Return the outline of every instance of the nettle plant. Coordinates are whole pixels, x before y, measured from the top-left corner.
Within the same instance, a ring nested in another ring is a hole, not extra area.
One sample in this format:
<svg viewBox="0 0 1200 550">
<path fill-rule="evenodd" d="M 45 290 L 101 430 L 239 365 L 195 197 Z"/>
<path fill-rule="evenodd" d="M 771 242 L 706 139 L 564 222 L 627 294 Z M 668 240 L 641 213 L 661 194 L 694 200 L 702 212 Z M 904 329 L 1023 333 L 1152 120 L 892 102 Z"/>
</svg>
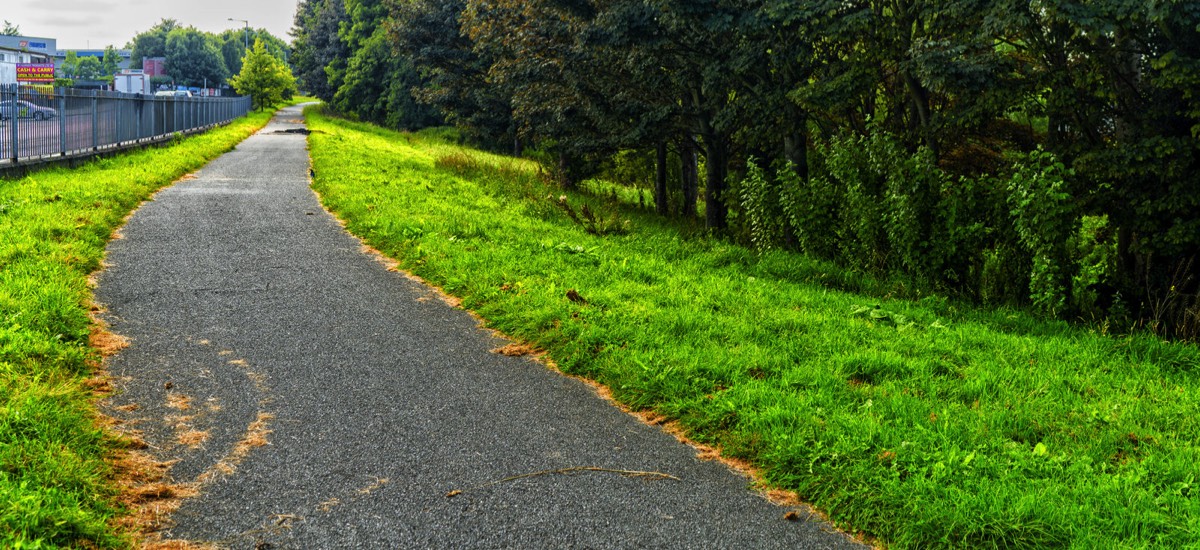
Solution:
<svg viewBox="0 0 1200 550">
<path fill-rule="evenodd" d="M 1078 233 L 1080 221 L 1075 202 L 1067 191 L 1064 179 L 1073 176 L 1073 171 L 1057 160 L 1054 155 L 1039 148 L 1014 162 L 1015 170 L 1007 184 L 1008 200 L 1014 229 L 1021 243 L 1032 257 L 1029 287 L 1031 300 L 1036 309 L 1049 315 L 1058 315 L 1067 305 L 1075 263 L 1072 258 L 1071 244 Z"/>
<path fill-rule="evenodd" d="M 744 179 L 736 185 L 740 219 L 751 242 L 760 251 L 788 244 L 805 253 L 873 274 L 902 274 L 932 288 L 955 288 L 991 303 L 1028 303 L 1041 313 L 1056 317 L 1079 307 L 1072 303 L 1074 281 L 1084 258 L 1079 248 L 1082 215 L 1077 201 L 1067 188 L 1075 173 L 1053 154 L 1041 149 L 1010 155 L 1007 169 L 1000 175 L 955 176 L 942 168 L 929 148 L 907 149 L 897 138 L 880 129 L 868 135 L 845 135 L 828 140 L 813 159 L 806 182 L 790 164 L 778 162 L 770 172 L 751 158 Z"/>
<path fill-rule="evenodd" d="M 737 188 L 738 197 L 742 213 L 754 248 L 760 251 L 768 250 L 774 247 L 781 237 L 785 221 L 780 208 L 781 200 L 778 187 L 759 165 L 757 159 L 749 158 L 746 175 Z"/>
</svg>

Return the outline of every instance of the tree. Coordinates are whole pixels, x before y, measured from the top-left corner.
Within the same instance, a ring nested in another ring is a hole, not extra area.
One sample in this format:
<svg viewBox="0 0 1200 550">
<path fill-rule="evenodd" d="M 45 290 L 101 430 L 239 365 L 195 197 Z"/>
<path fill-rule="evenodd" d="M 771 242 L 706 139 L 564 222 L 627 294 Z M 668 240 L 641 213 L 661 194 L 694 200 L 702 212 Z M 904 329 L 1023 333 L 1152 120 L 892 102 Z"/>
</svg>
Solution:
<svg viewBox="0 0 1200 550">
<path fill-rule="evenodd" d="M 216 84 L 224 81 L 228 77 L 228 73 L 217 47 L 215 37 L 191 27 L 174 29 L 168 34 L 166 44 L 166 67 L 168 74 L 174 78 L 177 83 L 189 86 L 199 86 L 205 83 Z"/>
<path fill-rule="evenodd" d="M 21 35 L 19 26 L 11 23 L 7 20 L 4 20 L 2 28 L 0 28 L 0 35 L 7 36 L 17 36 Z"/>
<path fill-rule="evenodd" d="M 1148 7 L 1140 2 L 1113 0 L 1102 2 L 1063 0 L 1036 9 L 1012 0 L 1000 3 L 1005 25 L 996 31 L 1027 64 L 1023 69 L 1031 84 L 1026 93 L 1047 121 L 1045 145 L 1075 171 L 1070 192 L 1087 213 L 1106 215 L 1115 235 L 1117 256 L 1111 284 L 1121 289 L 1127 300 L 1145 301 L 1146 310 L 1157 309 L 1156 317 L 1165 317 L 1161 303 L 1178 302 L 1174 295 L 1200 294 L 1200 216 L 1200 93 L 1200 8 L 1192 3 L 1162 3 Z"/>
<path fill-rule="evenodd" d="M 332 103 L 337 86 L 331 84 L 328 68 L 339 64 L 343 67 L 352 53 L 338 35 L 339 27 L 349 19 L 341 0 L 303 0 L 298 6 L 294 27 L 290 33 L 294 36 L 292 62 L 299 84 L 304 90 L 328 103 Z"/>
<path fill-rule="evenodd" d="M 492 60 L 487 76 L 487 81 L 509 99 L 519 139 L 529 143 L 546 142 L 553 143 L 552 152 L 558 155 L 558 179 L 565 188 L 574 188 L 582 177 L 581 168 L 587 155 L 606 145 L 601 134 L 593 129 L 593 114 L 600 98 L 591 85 L 593 55 L 576 40 L 576 35 L 587 23 L 586 19 L 549 1 L 524 2 L 515 0 L 468 0 L 461 22 L 463 32 L 472 40 L 475 51 Z M 512 33 L 518 27 L 526 32 Z"/>
<path fill-rule="evenodd" d="M 93 80 L 103 78 L 101 61 L 97 58 L 93 56 L 86 56 L 79 59 L 76 71 L 76 78 L 88 80 Z"/>
<path fill-rule="evenodd" d="M 429 106 L 417 103 L 412 96 L 412 89 L 420 85 L 420 78 L 408 58 L 394 54 L 387 40 L 385 28 L 379 27 L 348 62 L 343 83 L 335 95 L 333 105 L 341 112 L 354 115 L 361 120 L 368 121 L 399 129 L 417 129 L 439 123 L 440 119 Z"/>
<path fill-rule="evenodd" d="M 255 106 L 261 109 L 278 103 L 285 95 L 295 91 L 295 78 L 283 62 L 278 59 L 269 52 L 261 39 L 256 39 L 252 50 L 246 55 L 241 72 L 229 80 L 239 94 L 251 96 Z"/>
<path fill-rule="evenodd" d="M 596 5 L 596 13 L 581 36 L 586 48 L 596 50 L 597 69 L 593 78 L 603 97 L 610 98 L 605 108 L 607 114 L 596 113 L 597 124 L 617 148 L 644 149 L 653 145 L 655 161 L 654 197 L 656 212 L 667 216 L 673 211 L 690 218 L 696 215 L 698 196 L 698 160 L 694 126 L 686 115 L 686 80 L 681 78 L 679 53 L 669 41 L 664 40 L 665 32 L 655 7 L 642 0 L 619 0 Z M 672 196 L 668 189 L 671 159 L 671 145 L 675 145 L 681 202 L 676 209 L 671 208 Z"/>
<path fill-rule="evenodd" d="M 98 79 L 111 76 L 111 73 L 106 74 L 103 68 L 103 64 L 100 59 L 92 56 L 79 57 L 76 51 L 71 50 L 67 52 L 59 68 L 62 76 L 66 79 L 81 79 L 85 80 Z"/>
<path fill-rule="evenodd" d="M 59 70 L 62 76 L 67 79 L 73 79 L 78 77 L 78 69 L 80 60 L 76 51 L 70 49 L 66 54 L 63 61 L 59 66 Z"/>
<path fill-rule="evenodd" d="M 173 19 L 162 19 L 159 23 L 147 31 L 137 34 L 132 41 L 131 67 L 137 69 L 143 68 L 143 58 L 167 57 L 166 44 L 169 33 L 179 27 L 179 23 Z"/>
<path fill-rule="evenodd" d="M 649 4 L 657 8 L 660 28 L 659 48 L 673 60 L 674 88 L 682 92 L 680 99 L 685 119 L 691 125 L 691 131 L 702 138 L 705 161 L 705 199 L 706 227 L 721 231 L 728 226 L 728 201 L 726 195 L 726 183 L 732 156 L 731 146 L 736 129 L 733 106 L 735 100 L 733 70 L 726 57 L 728 50 L 740 41 L 735 24 L 741 14 L 741 8 L 723 0 L 648 0 Z"/>
<path fill-rule="evenodd" d="M 460 128 L 469 138 L 492 149 L 506 148 L 510 143 L 513 151 L 519 150 L 510 99 L 501 88 L 487 84 L 487 72 L 492 63 L 485 53 L 475 49 L 473 41 L 461 31 L 459 21 L 467 1 L 405 0 L 395 2 L 385 23 L 391 47 L 410 58 L 420 74 L 421 82 L 412 89 L 416 100 L 434 108 L 447 122 Z"/>
<path fill-rule="evenodd" d="M 389 2 L 380 0 L 345 0 L 345 9 L 349 17 L 339 28 L 338 37 L 351 54 L 343 63 L 337 62 L 326 67 L 329 84 L 337 87 L 332 105 L 342 112 L 369 121 L 395 128 L 417 128 L 440 121 L 432 109 L 415 101 L 411 90 L 419 85 L 421 79 L 408 56 L 394 50 L 387 37 L 387 29 L 391 15 Z"/>
<path fill-rule="evenodd" d="M 110 45 L 105 48 L 103 56 L 101 60 L 101 73 L 107 78 L 114 76 L 119 69 L 120 57 L 116 50 L 113 46 Z"/>
<path fill-rule="evenodd" d="M 394 3 L 387 26 L 391 43 L 395 50 L 410 56 L 422 79 L 422 84 L 414 91 L 418 101 L 436 108 L 448 122 L 463 130 L 465 134 L 492 148 L 502 147 L 506 144 L 516 144 L 517 140 L 510 99 L 501 88 L 488 84 L 488 72 L 492 62 L 487 53 L 475 49 L 472 40 L 460 31 L 459 19 L 466 5 L 465 0 L 406 0 Z"/>
<path fill-rule="evenodd" d="M 229 73 L 236 74 L 240 72 L 242 60 L 254 40 L 261 38 L 269 51 L 279 59 L 286 61 L 288 57 L 289 48 L 283 40 L 273 35 L 264 29 L 227 29 L 216 36 L 222 58 Z"/>
</svg>

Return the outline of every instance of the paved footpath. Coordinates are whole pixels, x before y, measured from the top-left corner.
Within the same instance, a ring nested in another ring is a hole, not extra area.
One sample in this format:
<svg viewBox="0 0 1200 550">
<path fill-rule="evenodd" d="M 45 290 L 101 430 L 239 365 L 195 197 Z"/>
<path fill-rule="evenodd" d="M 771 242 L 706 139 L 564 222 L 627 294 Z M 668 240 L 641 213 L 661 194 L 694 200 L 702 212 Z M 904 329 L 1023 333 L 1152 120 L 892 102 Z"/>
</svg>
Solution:
<svg viewBox="0 0 1200 550">
<path fill-rule="evenodd" d="M 105 408 L 143 433 L 157 459 L 177 461 L 169 473 L 174 481 L 200 487 L 173 516 L 167 537 L 233 548 L 843 548 L 857 545 L 819 521 L 787 521 L 785 512 L 749 489 L 749 481 L 716 462 L 698 460 L 694 449 L 614 408 L 581 382 L 556 374 L 529 359 L 506 357 L 490 351 L 505 344 L 478 327 L 473 317 L 432 298 L 432 292 L 379 264 L 323 210 L 309 186 L 305 136 L 281 131 L 303 127 L 298 107 L 283 109 L 269 126 L 188 179 L 161 192 L 137 212 L 109 248 L 109 269 L 101 275 L 97 295 L 115 332 L 131 338 L 132 345 L 108 362 L 118 390 Z M 573 467 L 662 472 L 679 480 L 631 477 L 600 471 L 538 475 L 507 481 L 511 476 Z"/>
</svg>

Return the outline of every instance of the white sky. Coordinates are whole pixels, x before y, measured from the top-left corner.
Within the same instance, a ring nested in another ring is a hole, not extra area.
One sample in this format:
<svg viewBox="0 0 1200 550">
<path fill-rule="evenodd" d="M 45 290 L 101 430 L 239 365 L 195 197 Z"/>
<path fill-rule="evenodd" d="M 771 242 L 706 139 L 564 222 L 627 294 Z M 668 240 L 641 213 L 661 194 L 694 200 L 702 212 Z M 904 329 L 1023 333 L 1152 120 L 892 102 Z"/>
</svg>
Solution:
<svg viewBox="0 0 1200 550">
<path fill-rule="evenodd" d="M 292 26 L 298 0 L 4 0 L 0 18 L 19 26 L 22 35 L 56 39 L 58 49 L 101 49 L 108 45 L 121 48 L 137 34 L 150 28 L 164 18 L 174 18 L 183 26 L 193 26 L 203 31 L 218 33 L 224 29 L 243 28 L 244 23 L 226 20 L 230 18 L 248 20 L 250 28 L 263 28 L 290 43 L 288 32 Z"/>
</svg>

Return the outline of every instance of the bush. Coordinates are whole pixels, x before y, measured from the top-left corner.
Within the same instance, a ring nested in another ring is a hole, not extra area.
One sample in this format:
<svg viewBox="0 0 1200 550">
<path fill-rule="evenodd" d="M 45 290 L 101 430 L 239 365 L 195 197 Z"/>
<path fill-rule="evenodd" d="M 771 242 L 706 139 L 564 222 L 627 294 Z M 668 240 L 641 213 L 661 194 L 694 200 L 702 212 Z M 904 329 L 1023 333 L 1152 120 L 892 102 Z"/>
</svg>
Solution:
<svg viewBox="0 0 1200 550">
<path fill-rule="evenodd" d="M 1015 171 L 1008 183 L 1008 201 L 1015 231 L 1032 260 L 1032 269 L 1030 273 L 1029 296 L 1036 309 L 1054 317 L 1065 310 L 1074 268 L 1070 244 L 1075 239 L 1079 223 L 1079 218 L 1070 195 L 1065 190 L 1064 178 L 1074 174 L 1050 153 L 1038 149 L 1015 161 Z"/>
<path fill-rule="evenodd" d="M 1144 319 L 1148 327 L 1164 334 L 1200 331 L 1200 297 L 1195 294 L 1190 262 L 1169 266 L 1172 284 L 1159 289 L 1147 287 L 1143 296 L 1124 295 L 1109 282 L 1116 276 L 1116 238 L 1106 216 L 1086 216 L 1079 200 L 1067 189 L 1074 172 L 1053 154 L 1039 149 L 1007 158 L 1009 168 L 1001 174 L 953 177 L 937 163 L 931 152 L 923 148 L 910 152 L 886 132 L 876 131 L 868 136 L 841 136 L 819 145 L 810 157 L 809 180 L 802 180 L 794 166 L 778 161 L 768 170 L 759 159 L 750 158 L 743 178 L 730 184 L 736 200 L 731 216 L 731 236 L 745 240 L 760 252 L 780 247 L 789 248 L 875 276 L 903 278 L 918 294 L 933 292 L 957 294 L 992 305 L 1029 306 L 1048 317 L 1079 315 L 1097 320 L 1108 319 L 1123 329 L 1134 327 L 1136 319 Z"/>
<path fill-rule="evenodd" d="M 781 201 L 777 187 L 758 165 L 756 159 L 752 158 L 748 160 L 746 177 L 733 189 L 739 200 L 743 222 L 749 232 L 751 242 L 757 250 L 762 251 L 770 249 L 777 245 L 780 240 L 785 221 L 780 207 Z"/>
</svg>

